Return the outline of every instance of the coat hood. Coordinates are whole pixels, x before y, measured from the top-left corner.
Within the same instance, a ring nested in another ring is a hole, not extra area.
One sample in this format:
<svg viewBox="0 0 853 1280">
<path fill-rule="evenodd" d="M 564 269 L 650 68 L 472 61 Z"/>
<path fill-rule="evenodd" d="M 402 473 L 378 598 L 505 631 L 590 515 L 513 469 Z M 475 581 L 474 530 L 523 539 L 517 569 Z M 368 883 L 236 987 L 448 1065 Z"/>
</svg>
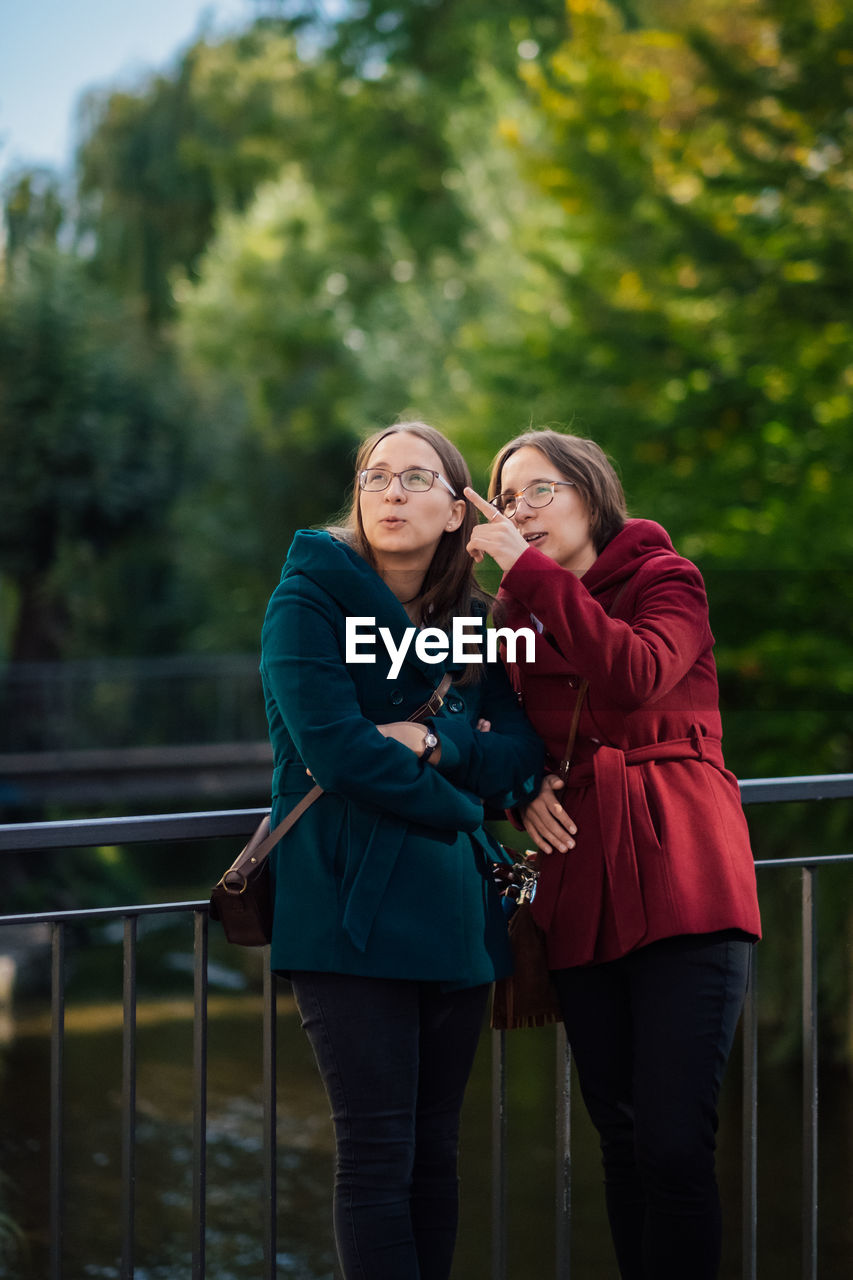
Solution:
<svg viewBox="0 0 853 1280">
<path fill-rule="evenodd" d="M 681 560 L 664 528 L 655 522 L 645 519 L 634 518 L 628 520 L 618 534 L 613 537 L 590 568 L 581 578 L 583 585 L 595 596 L 609 592 L 650 562 L 664 558 Z"/>
<path fill-rule="evenodd" d="M 315 584 L 336 602 L 345 614 L 361 618 L 372 618 L 376 628 L 387 628 L 397 643 L 413 625 L 403 606 L 381 577 L 361 555 L 345 542 L 324 530 L 301 530 L 294 536 L 282 574 L 282 583 L 300 575 Z M 407 647 L 404 663 L 419 670 L 434 687 L 439 669 L 434 662 L 427 662 L 418 655 L 414 643 Z M 470 603 L 470 616 L 483 615 L 483 608 L 476 599 Z M 446 670 L 456 669 L 449 657 L 442 666 Z"/>
<path fill-rule="evenodd" d="M 282 582 L 294 575 L 302 575 L 318 585 L 339 604 L 346 613 L 377 616 L 377 623 L 396 629 L 410 625 L 404 608 L 374 569 L 347 543 L 324 530 L 299 530 L 293 539 L 282 574 Z"/>
</svg>

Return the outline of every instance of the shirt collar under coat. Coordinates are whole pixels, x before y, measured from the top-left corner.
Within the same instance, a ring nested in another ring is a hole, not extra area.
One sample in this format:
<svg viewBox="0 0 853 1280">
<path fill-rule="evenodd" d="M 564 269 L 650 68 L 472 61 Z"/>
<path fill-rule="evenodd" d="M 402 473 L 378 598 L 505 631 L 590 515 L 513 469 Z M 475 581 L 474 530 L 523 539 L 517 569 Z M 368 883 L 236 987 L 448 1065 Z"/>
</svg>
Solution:
<svg viewBox="0 0 853 1280">
<path fill-rule="evenodd" d="M 349 545 L 324 530 L 300 530 L 295 534 L 282 574 L 282 580 L 293 575 L 303 575 L 322 588 L 341 608 L 346 615 L 375 619 L 377 634 L 376 654 L 378 663 L 382 661 L 385 650 L 378 636 L 378 628 L 387 627 L 395 644 L 399 644 L 407 628 L 414 625 L 400 602 L 377 572 Z M 435 686 L 442 671 L 455 669 L 450 659 L 443 664 L 426 663 L 417 655 L 413 639 L 406 652 L 404 666 L 413 667 L 424 675 L 430 686 Z M 471 606 L 472 614 L 480 612 L 475 601 Z"/>
</svg>

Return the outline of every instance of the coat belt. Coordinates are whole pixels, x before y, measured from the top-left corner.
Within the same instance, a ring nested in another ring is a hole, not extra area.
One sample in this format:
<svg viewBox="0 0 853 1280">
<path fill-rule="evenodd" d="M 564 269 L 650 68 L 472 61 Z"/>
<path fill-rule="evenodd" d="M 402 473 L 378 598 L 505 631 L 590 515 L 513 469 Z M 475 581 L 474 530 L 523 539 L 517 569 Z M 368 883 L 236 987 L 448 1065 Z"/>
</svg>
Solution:
<svg viewBox="0 0 853 1280">
<path fill-rule="evenodd" d="M 596 747 L 592 760 L 573 767 L 566 782 L 568 789 L 579 789 L 594 783 L 604 859 L 616 931 L 623 954 L 629 951 L 641 942 L 646 933 L 647 923 L 640 879 L 637 851 L 632 823 L 627 769 L 634 765 L 692 759 L 706 762 L 719 769 L 724 769 L 721 741 L 707 736 L 694 724 L 687 737 L 656 742 L 624 750 L 603 744 Z"/>
</svg>

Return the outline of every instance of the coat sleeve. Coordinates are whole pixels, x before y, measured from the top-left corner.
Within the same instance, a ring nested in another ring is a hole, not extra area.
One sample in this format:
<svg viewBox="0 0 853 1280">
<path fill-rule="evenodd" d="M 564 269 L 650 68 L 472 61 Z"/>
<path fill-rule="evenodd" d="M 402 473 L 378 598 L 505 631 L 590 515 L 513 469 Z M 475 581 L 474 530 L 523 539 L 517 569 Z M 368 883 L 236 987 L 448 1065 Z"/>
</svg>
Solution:
<svg viewBox="0 0 853 1280">
<path fill-rule="evenodd" d="M 284 579 L 270 601 L 262 636 L 262 664 L 268 699 L 272 697 L 303 763 L 323 789 L 412 822 L 447 830 L 475 830 L 484 819 L 481 801 L 458 787 L 400 743 L 384 737 L 361 711 L 356 685 L 344 659 L 335 616 L 336 607 L 321 589 L 300 578 Z"/>
<path fill-rule="evenodd" d="M 625 711 L 633 711 L 664 696 L 678 684 L 695 663 L 699 655 L 713 645 L 704 583 L 697 567 L 677 555 L 662 558 L 638 570 L 618 611 L 630 613 L 630 622 L 611 618 L 574 573 L 561 568 L 535 548 L 528 548 L 502 580 L 502 590 L 539 618 L 577 674 L 589 680 L 591 687 L 606 690 L 608 697 Z"/>
<path fill-rule="evenodd" d="M 537 792 L 544 761 L 544 747 L 520 706 L 502 664 L 489 663 L 485 671 L 478 716 L 490 721 L 490 732 L 480 732 L 467 718 L 446 716 L 434 722 L 442 744 L 442 753 L 437 768 L 448 779 L 482 797 L 489 805 L 504 809 L 531 799 Z"/>
</svg>

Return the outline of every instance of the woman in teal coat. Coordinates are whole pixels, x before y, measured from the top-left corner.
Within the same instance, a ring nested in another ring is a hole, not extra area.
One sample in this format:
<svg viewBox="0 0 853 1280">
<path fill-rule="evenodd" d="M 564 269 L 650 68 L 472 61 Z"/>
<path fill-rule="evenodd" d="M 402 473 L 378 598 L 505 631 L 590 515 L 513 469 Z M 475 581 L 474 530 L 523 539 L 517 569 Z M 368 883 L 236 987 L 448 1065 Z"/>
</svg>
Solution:
<svg viewBox="0 0 853 1280">
<path fill-rule="evenodd" d="M 447 1280 L 457 1226 L 457 1156 L 459 1113 L 483 1018 L 490 983 L 511 969 L 504 917 L 489 869 L 502 852 L 483 828 L 484 801 L 500 809 L 535 795 L 542 765 L 542 746 L 526 722 L 500 664 L 439 657 L 441 632 L 450 633 L 454 616 L 483 620 L 486 607 L 465 548 L 477 515 L 461 496 L 469 475 L 457 448 L 427 424 L 408 422 L 372 435 L 360 449 L 352 511 L 344 527 L 297 533 L 264 622 L 261 670 L 274 757 L 272 825 L 276 825 L 316 781 L 325 791 L 281 841 L 271 860 L 276 894 L 271 966 L 289 978 L 329 1096 L 336 1132 L 335 1235 L 345 1280 Z M 428 700 L 447 672 L 454 680 L 440 710 L 424 724 L 406 719 Z"/>
</svg>

